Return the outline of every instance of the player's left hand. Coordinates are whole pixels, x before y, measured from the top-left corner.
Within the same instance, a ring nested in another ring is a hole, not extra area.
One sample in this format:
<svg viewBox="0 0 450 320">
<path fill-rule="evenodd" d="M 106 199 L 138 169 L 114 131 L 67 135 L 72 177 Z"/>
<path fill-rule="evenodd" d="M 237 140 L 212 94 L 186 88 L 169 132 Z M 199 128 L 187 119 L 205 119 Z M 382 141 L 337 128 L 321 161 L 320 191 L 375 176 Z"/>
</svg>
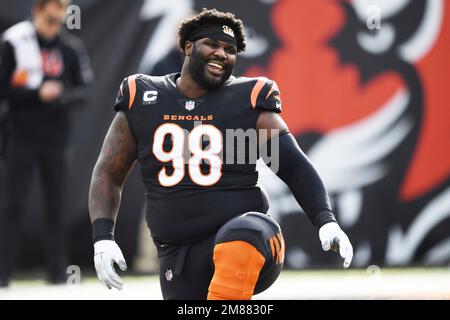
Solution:
<svg viewBox="0 0 450 320">
<path fill-rule="evenodd" d="M 94 259 L 96 272 L 99 279 L 103 285 L 109 289 L 113 287 L 119 290 L 121 290 L 123 286 L 123 282 L 114 269 L 113 263 L 118 264 L 119 268 L 123 271 L 127 270 L 127 266 L 121 250 L 115 241 L 109 240 L 103 240 L 97 241 L 94 245 Z"/>
<path fill-rule="evenodd" d="M 322 226 L 319 230 L 319 237 L 324 251 L 327 251 L 331 249 L 336 252 L 339 252 L 341 257 L 344 259 L 343 268 L 348 268 L 349 267 L 353 257 L 353 248 L 350 242 L 348 237 L 336 222 L 329 222 Z"/>
</svg>

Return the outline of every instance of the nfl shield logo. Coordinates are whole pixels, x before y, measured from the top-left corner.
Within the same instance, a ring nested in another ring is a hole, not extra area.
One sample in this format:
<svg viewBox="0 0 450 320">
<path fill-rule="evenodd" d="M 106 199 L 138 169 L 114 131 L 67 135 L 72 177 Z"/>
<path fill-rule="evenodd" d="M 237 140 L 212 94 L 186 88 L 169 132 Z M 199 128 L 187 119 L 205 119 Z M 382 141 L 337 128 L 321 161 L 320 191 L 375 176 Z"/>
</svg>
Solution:
<svg viewBox="0 0 450 320">
<path fill-rule="evenodd" d="M 195 101 L 190 100 L 186 102 L 185 105 L 185 109 L 189 111 L 192 111 L 195 107 Z"/>
</svg>

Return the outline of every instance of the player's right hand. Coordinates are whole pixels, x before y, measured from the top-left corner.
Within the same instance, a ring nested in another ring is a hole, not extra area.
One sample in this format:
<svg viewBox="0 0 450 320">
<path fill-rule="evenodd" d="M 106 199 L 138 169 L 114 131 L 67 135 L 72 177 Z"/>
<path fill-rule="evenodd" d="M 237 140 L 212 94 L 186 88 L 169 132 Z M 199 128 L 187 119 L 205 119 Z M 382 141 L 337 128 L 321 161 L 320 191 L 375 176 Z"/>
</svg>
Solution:
<svg viewBox="0 0 450 320">
<path fill-rule="evenodd" d="M 109 289 L 113 287 L 119 290 L 121 290 L 123 286 L 123 282 L 120 278 L 115 271 L 113 264 L 116 263 L 120 268 L 124 272 L 127 268 L 127 266 L 121 250 L 115 241 L 109 240 L 103 240 L 95 242 L 94 247 L 94 260 L 96 272 L 99 279 L 102 284 Z"/>
<path fill-rule="evenodd" d="M 332 250 L 339 253 L 344 260 L 343 267 L 347 269 L 350 265 L 353 257 L 353 248 L 348 237 L 336 222 L 329 222 L 322 226 L 319 230 L 319 237 L 324 251 Z"/>
<path fill-rule="evenodd" d="M 57 99 L 62 95 L 64 87 L 60 81 L 50 80 L 46 80 L 48 81 L 44 81 L 39 90 L 39 96 L 42 102 L 46 103 L 49 102 L 53 101 Z"/>
</svg>

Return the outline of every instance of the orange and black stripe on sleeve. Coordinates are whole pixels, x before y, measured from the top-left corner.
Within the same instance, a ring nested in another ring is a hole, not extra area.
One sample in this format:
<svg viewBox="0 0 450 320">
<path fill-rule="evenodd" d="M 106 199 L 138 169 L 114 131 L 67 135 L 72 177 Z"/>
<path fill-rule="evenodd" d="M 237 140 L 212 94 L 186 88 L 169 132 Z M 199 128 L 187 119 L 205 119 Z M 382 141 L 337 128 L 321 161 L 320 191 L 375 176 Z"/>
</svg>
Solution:
<svg viewBox="0 0 450 320">
<path fill-rule="evenodd" d="M 276 99 L 280 100 L 279 95 L 279 90 L 277 84 L 273 81 L 266 78 L 258 78 L 258 79 L 254 86 L 252 90 L 250 99 L 252 107 L 255 108 L 259 105 L 263 105 L 265 100 L 269 98 L 272 93 Z"/>
<path fill-rule="evenodd" d="M 273 96 L 276 100 L 281 101 L 280 94 L 280 90 L 279 92 L 278 86 L 276 82 L 272 81 L 272 84 L 269 93 L 266 95 L 265 99 L 267 100 L 273 93 Z"/>
<path fill-rule="evenodd" d="M 127 80 L 129 95 L 129 103 L 128 108 L 131 109 L 133 105 L 135 99 L 136 93 L 136 75 L 131 75 L 133 76 L 129 76 Z"/>
</svg>

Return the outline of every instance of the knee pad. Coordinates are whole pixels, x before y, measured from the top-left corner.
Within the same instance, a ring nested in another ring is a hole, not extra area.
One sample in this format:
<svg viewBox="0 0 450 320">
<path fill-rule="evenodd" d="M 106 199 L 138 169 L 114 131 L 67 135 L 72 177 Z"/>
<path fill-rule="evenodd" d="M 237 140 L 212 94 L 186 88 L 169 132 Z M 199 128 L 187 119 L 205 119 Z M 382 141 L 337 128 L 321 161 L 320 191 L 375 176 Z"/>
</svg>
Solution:
<svg viewBox="0 0 450 320">
<path fill-rule="evenodd" d="M 230 241 L 217 244 L 214 248 L 213 258 L 214 266 L 214 274 L 208 290 L 208 300 L 250 300 L 254 293 L 254 290 L 259 277 L 260 272 L 265 263 L 265 259 L 259 251 L 253 246 L 247 242 L 243 241 Z"/>
<path fill-rule="evenodd" d="M 239 251 L 238 248 L 247 248 L 245 255 L 249 264 L 254 263 L 257 267 L 262 260 L 263 264 L 258 271 L 258 277 L 254 287 L 253 295 L 259 293 L 269 288 L 277 278 L 281 272 L 284 260 L 285 246 L 280 226 L 268 215 L 257 212 L 249 212 L 232 219 L 225 224 L 216 234 L 214 245 L 214 264 L 219 263 L 223 266 L 221 259 L 227 256 L 227 260 L 232 259 L 228 257 L 231 253 L 222 254 L 224 252 Z M 255 252 L 259 252 L 258 263 L 252 262 L 251 258 Z M 232 247 L 234 242 L 235 248 Z M 245 247 L 242 243 L 246 243 Z"/>
</svg>

